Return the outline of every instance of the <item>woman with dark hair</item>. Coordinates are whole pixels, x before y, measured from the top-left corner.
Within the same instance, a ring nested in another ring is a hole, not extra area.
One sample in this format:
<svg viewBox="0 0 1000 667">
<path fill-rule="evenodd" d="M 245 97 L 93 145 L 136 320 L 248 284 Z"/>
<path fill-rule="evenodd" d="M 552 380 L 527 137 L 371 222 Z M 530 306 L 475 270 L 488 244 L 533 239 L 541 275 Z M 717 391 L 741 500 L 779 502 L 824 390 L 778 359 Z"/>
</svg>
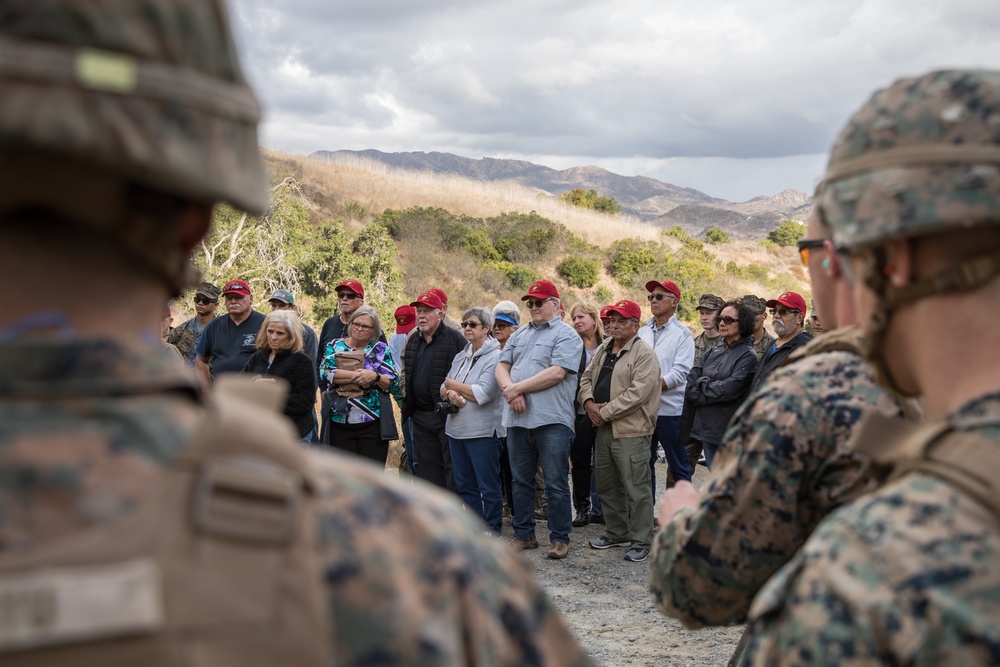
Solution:
<svg viewBox="0 0 1000 667">
<path fill-rule="evenodd" d="M 717 325 L 723 344 L 708 350 L 700 361 L 700 365 L 692 368 L 688 376 L 685 399 L 693 408 L 693 424 L 689 439 L 701 443 L 709 468 L 723 438 L 728 423 L 739 406 L 747 396 L 759 361 L 753 347 L 753 337 L 755 318 L 754 312 L 740 302 L 731 301 L 724 304 L 717 317 Z"/>
<path fill-rule="evenodd" d="M 391 410 L 391 402 L 383 401 L 378 392 L 389 392 L 395 396 L 399 395 L 399 382 L 395 362 L 386 343 L 379 340 L 382 332 L 379 316 L 371 307 L 361 306 L 351 314 L 346 330 L 347 336 L 328 344 L 322 364 L 322 373 L 336 393 L 331 412 L 322 418 L 329 420 L 330 446 L 341 451 L 372 460 L 385 467 L 389 443 L 381 439 L 380 418 L 383 406 Z"/>
<path fill-rule="evenodd" d="M 317 386 L 317 380 L 311 359 L 303 350 L 303 327 L 296 313 L 289 310 L 278 310 L 267 314 L 257 335 L 256 344 L 257 351 L 247 361 L 242 373 L 253 374 L 255 381 L 272 381 L 276 378 L 281 378 L 289 382 L 290 388 L 283 413 L 295 424 L 300 438 L 309 444 L 314 430 L 314 409 Z"/>
</svg>

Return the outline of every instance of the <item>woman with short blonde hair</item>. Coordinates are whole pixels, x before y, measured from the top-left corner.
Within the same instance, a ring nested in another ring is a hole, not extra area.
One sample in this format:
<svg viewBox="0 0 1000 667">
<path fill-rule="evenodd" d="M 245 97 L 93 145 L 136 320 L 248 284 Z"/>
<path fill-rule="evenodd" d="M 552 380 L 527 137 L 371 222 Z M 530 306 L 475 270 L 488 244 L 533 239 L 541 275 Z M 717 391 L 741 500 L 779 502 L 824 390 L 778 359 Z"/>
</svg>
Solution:
<svg viewBox="0 0 1000 667">
<path fill-rule="evenodd" d="M 314 408 L 317 386 L 317 380 L 311 359 L 303 350 L 303 327 L 296 313 L 289 310 L 272 311 L 266 316 L 256 339 L 257 350 L 246 363 L 242 373 L 251 374 L 256 381 L 274 382 L 276 377 L 288 382 L 290 388 L 283 413 L 295 424 L 299 435 L 306 443 L 310 442 L 314 428 Z"/>
</svg>

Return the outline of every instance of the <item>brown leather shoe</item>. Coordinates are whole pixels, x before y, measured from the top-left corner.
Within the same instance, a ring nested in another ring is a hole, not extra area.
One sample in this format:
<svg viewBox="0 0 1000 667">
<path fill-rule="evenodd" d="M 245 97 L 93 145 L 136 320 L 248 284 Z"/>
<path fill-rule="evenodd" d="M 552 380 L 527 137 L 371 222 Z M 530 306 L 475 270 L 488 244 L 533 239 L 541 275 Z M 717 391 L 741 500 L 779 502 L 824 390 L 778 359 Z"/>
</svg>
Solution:
<svg viewBox="0 0 1000 667">
<path fill-rule="evenodd" d="M 536 538 L 532 536 L 532 538 L 524 540 L 516 538 L 511 539 L 511 545 L 516 551 L 521 551 L 538 548 L 539 544 Z"/>
<path fill-rule="evenodd" d="M 547 554 L 547 558 L 554 559 L 563 559 L 567 557 L 569 549 L 568 543 L 562 542 L 552 542 L 550 548 Z"/>
</svg>

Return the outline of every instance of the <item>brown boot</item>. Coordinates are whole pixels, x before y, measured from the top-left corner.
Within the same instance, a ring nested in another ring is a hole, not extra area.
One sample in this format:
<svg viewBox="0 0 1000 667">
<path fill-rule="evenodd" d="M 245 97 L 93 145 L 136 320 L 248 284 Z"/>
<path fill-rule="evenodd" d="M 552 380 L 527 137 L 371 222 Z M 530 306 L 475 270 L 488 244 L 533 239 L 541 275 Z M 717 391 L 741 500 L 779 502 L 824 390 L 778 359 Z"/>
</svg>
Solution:
<svg viewBox="0 0 1000 667">
<path fill-rule="evenodd" d="M 521 551 L 538 548 L 539 544 L 536 538 L 532 537 L 524 540 L 516 538 L 511 539 L 511 545 L 516 551 Z"/>
<path fill-rule="evenodd" d="M 562 542 L 552 542 L 546 558 L 553 559 L 563 559 L 567 557 L 569 549 L 568 547 L 568 543 Z"/>
</svg>

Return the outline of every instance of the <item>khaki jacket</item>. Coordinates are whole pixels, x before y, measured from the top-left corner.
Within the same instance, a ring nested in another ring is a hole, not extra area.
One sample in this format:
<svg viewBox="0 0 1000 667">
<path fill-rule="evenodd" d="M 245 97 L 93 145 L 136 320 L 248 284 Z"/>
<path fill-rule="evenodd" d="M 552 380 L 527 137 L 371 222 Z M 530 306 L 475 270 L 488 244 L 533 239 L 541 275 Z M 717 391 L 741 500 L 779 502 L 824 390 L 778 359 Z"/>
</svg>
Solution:
<svg viewBox="0 0 1000 667">
<path fill-rule="evenodd" d="M 611 423 L 613 439 L 649 436 L 655 430 L 660 396 L 660 365 L 655 353 L 647 343 L 635 336 L 624 345 L 622 355 L 613 369 L 611 387 L 611 401 L 601 408 L 600 413 L 603 418 Z M 614 344 L 613 339 L 609 338 L 596 351 L 592 360 L 582 375 L 578 397 L 581 404 L 593 399 L 593 391 L 605 357 Z"/>
</svg>

